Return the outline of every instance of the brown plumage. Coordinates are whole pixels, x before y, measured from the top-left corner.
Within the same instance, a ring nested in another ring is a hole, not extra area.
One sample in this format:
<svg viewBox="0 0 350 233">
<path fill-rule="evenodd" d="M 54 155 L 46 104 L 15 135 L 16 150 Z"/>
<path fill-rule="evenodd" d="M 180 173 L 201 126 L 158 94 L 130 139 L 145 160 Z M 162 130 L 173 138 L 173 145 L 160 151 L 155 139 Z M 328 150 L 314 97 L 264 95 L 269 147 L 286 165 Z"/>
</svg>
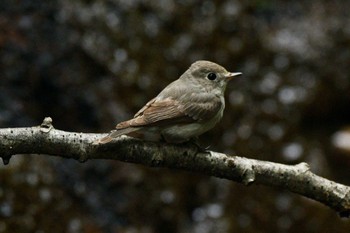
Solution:
<svg viewBox="0 0 350 233">
<path fill-rule="evenodd" d="M 153 140 L 158 140 L 163 139 L 167 141 L 176 143 L 186 141 L 203 133 L 211 128 L 221 119 L 223 111 L 225 105 L 223 97 L 227 82 L 234 76 L 241 74 L 239 73 L 229 73 L 221 66 L 212 62 L 206 61 L 197 61 L 177 80 L 168 85 L 159 95 L 151 100 L 135 114 L 134 118 L 120 123 L 116 126 L 116 130 L 111 131 L 109 135 L 95 142 L 95 144 L 101 144 L 109 142 L 113 139 L 121 135 L 126 135 Z M 215 74 L 215 79 L 211 80 L 212 77 L 208 77 L 209 74 Z"/>
</svg>

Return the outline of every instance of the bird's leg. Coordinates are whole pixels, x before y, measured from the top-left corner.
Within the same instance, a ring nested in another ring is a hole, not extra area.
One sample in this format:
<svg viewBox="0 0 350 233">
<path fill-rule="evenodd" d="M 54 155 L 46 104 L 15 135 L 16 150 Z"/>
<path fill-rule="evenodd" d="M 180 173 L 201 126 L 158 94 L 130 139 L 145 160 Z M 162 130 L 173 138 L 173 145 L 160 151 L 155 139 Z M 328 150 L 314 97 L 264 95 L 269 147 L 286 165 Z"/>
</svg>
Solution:
<svg viewBox="0 0 350 233">
<path fill-rule="evenodd" d="M 210 145 L 205 147 L 202 147 L 200 144 L 199 139 L 198 137 L 194 137 L 190 139 L 189 142 L 191 144 L 195 145 L 198 151 L 198 152 L 207 153 L 208 153 L 208 149 L 210 148 Z"/>
</svg>

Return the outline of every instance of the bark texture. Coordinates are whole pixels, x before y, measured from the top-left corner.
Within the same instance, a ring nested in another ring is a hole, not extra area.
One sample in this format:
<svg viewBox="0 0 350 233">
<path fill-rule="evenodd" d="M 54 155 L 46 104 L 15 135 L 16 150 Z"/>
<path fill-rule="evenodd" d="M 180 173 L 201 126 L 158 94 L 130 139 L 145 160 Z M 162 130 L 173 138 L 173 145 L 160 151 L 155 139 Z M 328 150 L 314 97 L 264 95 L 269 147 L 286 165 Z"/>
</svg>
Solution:
<svg viewBox="0 0 350 233">
<path fill-rule="evenodd" d="M 295 165 L 287 165 L 252 159 L 210 151 L 200 151 L 194 144 L 170 144 L 143 141 L 124 136 L 110 143 L 101 145 L 93 145 L 92 142 L 106 134 L 67 132 L 54 129 L 51 118 L 45 118 L 41 126 L 22 128 L 8 128 L 0 129 L 0 156 L 5 164 L 9 164 L 11 156 L 18 154 L 42 154 L 74 159 L 84 162 L 89 159 L 110 159 L 156 167 L 165 167 L 197 172 L 242 183 L 246 185 L 259 184 L 282 188 L 320 202 L 333 209 L 343 217 L 349 217 L 350 211 L 350 187 L 334 182 L 316 175 L 310 171 L 308 164 L 302 163 Z"/>
</svg>

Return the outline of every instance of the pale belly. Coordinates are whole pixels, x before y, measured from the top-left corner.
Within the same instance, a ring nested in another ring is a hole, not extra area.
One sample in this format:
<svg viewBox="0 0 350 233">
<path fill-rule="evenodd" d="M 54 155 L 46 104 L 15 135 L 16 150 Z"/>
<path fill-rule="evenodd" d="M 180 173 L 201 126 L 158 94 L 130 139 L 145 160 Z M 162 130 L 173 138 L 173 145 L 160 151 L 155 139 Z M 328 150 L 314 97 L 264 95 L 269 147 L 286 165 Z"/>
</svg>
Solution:
<svg viewBox="0 0 350 233">
<path fill-rule="evenodd" d="M 162 137 L 168 142 L 175 143 L 179 143 L 187 141 L 202 134 L 211 129 L 219 122 L 222 117 L 222 115 L 223 111 L 220 111 L 214 118 L 208 121 L 195 123 L 177 125 L 171 126 L 163 129 L 161 132 Z"/>
</svg>

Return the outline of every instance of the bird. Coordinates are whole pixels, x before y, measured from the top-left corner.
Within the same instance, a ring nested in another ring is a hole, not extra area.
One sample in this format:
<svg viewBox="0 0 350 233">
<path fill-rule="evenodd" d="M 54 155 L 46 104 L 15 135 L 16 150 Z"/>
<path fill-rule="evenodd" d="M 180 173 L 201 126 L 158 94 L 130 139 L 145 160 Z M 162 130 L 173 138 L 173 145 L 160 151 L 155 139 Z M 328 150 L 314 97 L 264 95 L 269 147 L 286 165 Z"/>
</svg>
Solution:
<svg viewBox="0 0 350 233">
<path fill-rule="evenodd" d="M 234 77 L 241 75 L 241 72 L 229 72 L 222 66 L 213 62 L 204 60 L 200 60 L 195 62 L 177 79 L 164 88 L 156 97 L 152 99 L 137 112 L 132 119 L 121 122 L 106 136 L 93 142 L 93 144 L 105 144 L 122 135 L 125 135 L 150 141 L 164 141 L 168 143 L 183 143 L 195 138 L 214 127 L 222 118 L 225 105 L 224 93 L 228 82 Z"/>
</svg>

